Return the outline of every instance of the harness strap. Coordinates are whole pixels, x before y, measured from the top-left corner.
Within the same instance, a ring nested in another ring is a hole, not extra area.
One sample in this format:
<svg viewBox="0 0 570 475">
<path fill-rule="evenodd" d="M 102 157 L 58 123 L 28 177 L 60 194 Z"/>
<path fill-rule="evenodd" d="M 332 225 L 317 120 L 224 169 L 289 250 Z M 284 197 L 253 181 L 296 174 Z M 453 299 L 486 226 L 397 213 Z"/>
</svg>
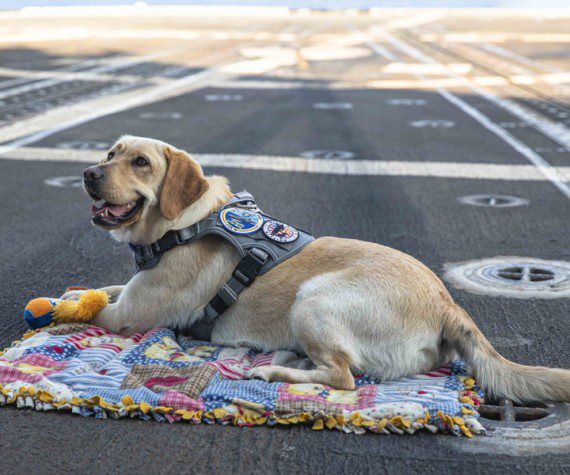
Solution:
<svg viewBox="0 0 570 475">
<path fill-rule="evenodd" d="M 198 233 L 196 225 L 178 230 L 173 230 L 169 231 L 160 239 L 148 245 L 136 245 L 129 243 L 129 246 L 135 258 L 135 262 L 137 267 L 137 271 L 142 270 L 150 269 L 156 266 L 162 257 L 162 255 L 177 246 L 188 243 L 194 240 Z"/>
<path fill-rule="evenodd" d="M 191 334 L 196 338 L 202 340 L 209 340 L 214 326 L 216 319 L 238 300 L 239 294 L 253 283 L 259 273 L 260 269 L 269 261 L 269 254 L 258 248 L 250 248 L 245 256 L 239 262 L 235 268 L 229 280 L 219 289 L 217 293 L 209 302 L 204 309 L 204 317 L 193 323 L 190 327 Z"/>
<path fill-rule="evenodd" d="M 219 290 L 216 294 L 205 307 L 205 321 L 212 321 L 229 308 L 232 304 L 236 302 L 241 292 L 253 283 L 263 265 L 267 262 L 269 255 L 263 250 L 256 248 L 251 248 L 248 252 L 245 257 L 241 259 L 235 268 L 230 278 Z"/>
</svg>

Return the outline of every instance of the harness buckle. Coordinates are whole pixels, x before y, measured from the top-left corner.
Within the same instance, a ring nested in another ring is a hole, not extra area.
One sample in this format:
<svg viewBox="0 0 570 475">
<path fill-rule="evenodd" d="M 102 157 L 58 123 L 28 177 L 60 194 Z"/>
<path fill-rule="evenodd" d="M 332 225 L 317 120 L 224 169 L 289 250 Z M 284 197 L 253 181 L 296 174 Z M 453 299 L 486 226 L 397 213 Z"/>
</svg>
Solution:
<svg viewBox="0 0 570 475">
<path fill-rule="evenodd" d="M 178 230 L 177 229 L 176 234 L 179 244 L 183 244 L 187 242 L 191 239 L 193 234 L 190 228 L 184 228 L 182 229 Z"/>
<path fill-rule="evenodd" d="M 249 286 L 252 280 L 246 275 L 241 272 L 237 267 L 233 272 L 232 275 L 235 279 L 239 281 L 241 284 L 245 286 Z"/>
<path fill-rule="evenodd" d="M 267 261 L 269 257 L 269 254 L 261 249 L 253 247 L 249 250 L 249 253 L 262 265 L 264 265 Z"/>
<path fill-rule="evenodd" d="M 217 295 L 222 301 L 225 305 L 227 309 L 229 307 L 233 304 L 238 300 L 238 295 L 231 289 L 227 283 L 219 289 Z"/>
<path fill-rule="evenodd" d="M 142 245 L 144 246 L 140 246 L 140 248 L 142 252 L 143 258 L 146 260 L 150 260 L 153 256 L 154 258 L 154 253 L 152 247 L 147 245 Z"/>
<path fill-rule="evenodd" d="M 257 248 L 250 248 L 248 252 L 244 258 L 242 258 L 234 270 L 232 276 L 243 285 L 247 287 L 254 281 L 260 269 L 269 259 L 269 254 L 262 250 Z"/>
<path fill-rule="evenodd" d="M 217 293 L 204 308 L 204 316 L 203 320 L 205 324 L 212 325 L 217 317 L 225 311 L 238 300 L 239 292 L 233 290 L 229 283 L 225 283 L 218 291 Z"/>
</svg>

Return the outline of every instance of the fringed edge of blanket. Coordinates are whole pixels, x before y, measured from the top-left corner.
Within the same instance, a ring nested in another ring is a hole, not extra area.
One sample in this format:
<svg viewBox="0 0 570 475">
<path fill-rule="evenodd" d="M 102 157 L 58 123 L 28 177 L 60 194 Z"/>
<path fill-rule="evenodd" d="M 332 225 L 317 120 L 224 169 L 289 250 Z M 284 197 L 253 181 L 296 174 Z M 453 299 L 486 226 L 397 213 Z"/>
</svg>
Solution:
<svg viewBox="0 0 570 475">
<path fill-rule="evenodd" d="M 159 422 L 172 422 L 184 421 L 196 424 L 201 423 L 211 424 L 216 423 L 226 425 L 231 424 L 241 427 L 308 424 L 312 424 L 312 430 L 335 429 L 359 434 L 367 432 L 382 433 L 412 434 L 418 430 L 425 429 L 434 433 L 440 431 L 472 437 L 473 433 L 483 435 L 486 431 L 467 408 L 464 412 L 467 417 L 454 416 L 438 411 L 433 419 L 427 410 L 423 418 L 412 421 L 402 416 L 378 419 L 371 418 L 356 411 L 348 414 L 328 414 L 321 411 L 315 413 L 303 412 L 299 414 L 280 416 L 271 411 L 258 413 L 234 404 L 208 411 L 193 411 L 160 406 L 152 406 L 146 402 L 134 403 L 130 396 L 125 396 L 119 405 L 108 403 L 99 395 L 87 399 L 76 397 L 66 400 L 57 401 L 50 393 L 44 390 L 38 390 L 33 386 L 21 386 L 16 393 L 0 385 L 0 405 L 13 404 L 22 409 L 29 408 L 39 411 L 66 410 L 85 417 L 94 416 L 99 419 L 130 417 L 138 417 L 144 420 L 155 420 Z"/>
<path fill-rule="evenodd" d="M 153 406 L 145 402 L 135 403 L 130 396 L 124 396 L 119 405 L 106 402 L 100 395 L 89 398 L 73 397 L 69 400 L 57 400 L 48 391 L 36 389 L 33 385 L 21 386 L 16 393 L 0 384 L 0 406 L 15 404 L 18 409 L 30 408 L 39 411 L 64 410 L 86 417 L 93 416 L 99 419 L 130 417 L 171 423 L 184 421 L 196 424 L 202 423 L 211 424 L 233 425 L 241 427 L 312 424 L 312 430 L 340 430 L 347 433 L 363 434 L 367 431 L 380 434 L 412 434 L 422 429 L 435 433 L 440 431 L 470 438 L 475 434 L 486 434 L 486 430 L 477 420 L 475 412 L 465 407 L 460 408 L 464 417 L 455 416 L 438 411 L 433 418 L 426 412 L 423 418 L 414 420 L 401 416 L 380 419 L 372 418 L 357 411 L 340 414 L 328 414 L 322 411 L 287 415 L 278 415 L 272 411 L 259 413 L 235 404 L 207 411 L 199 410 L 193 411 L 162 406 Z M 462 381 L 466 391 L 459 395 L 459 402 L 470 404 L 473 408 L 476 404 L 470 397 L 475 381 L 471 378 L 467 378 Z M 14 342 L 15 345 L 44 329 L 32 330 L 23 335 L 22 339 Z M 0 351 L 0 356 L 7 350 Z"/>
</svg>

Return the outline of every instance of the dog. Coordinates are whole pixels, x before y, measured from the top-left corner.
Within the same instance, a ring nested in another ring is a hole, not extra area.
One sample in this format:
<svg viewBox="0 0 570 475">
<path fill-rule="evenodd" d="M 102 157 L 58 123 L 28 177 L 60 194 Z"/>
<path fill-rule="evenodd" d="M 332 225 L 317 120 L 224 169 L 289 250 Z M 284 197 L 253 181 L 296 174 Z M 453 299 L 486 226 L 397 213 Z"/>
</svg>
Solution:
<svg viewBox="0 0 570 475">
<path fill-rule="evenodd" d="M 385 381 L 428 371 L 446 364 L 458 354 L 468 363 L 480 383 L 492 397 L 506 397 L 518 402 L 538 400 L 570 401 L 570 370 L 525 366 L 506 360 L 491 345 L 467 313 L 456 304 L 439 278 L 419 261 L 399 251 L 374 243 L 324 236 L 311 242 L 300 251 L 255 280 L 231 307 L 215 320 L 211 341 L 217 345 L 254 348 L 262 351 L 291 350 L 305 356 L 311 365 L 265 366 L 251 369 L 245 377 L 294 383 L 321 384 L 343 390 L 355 389 L 353 372 L 364 372 Z M 169 231 L 185 228 L 202 220 L 225 205 L 233 196 L 226 179 L 220 176 L 205 176 L 200 165 L 185 152 L 158 140 L 123 135 L 110 149 L 105 159 L 84 171 L 84 189 L 94 201 L 92 222 L 122 242 L 140 245 L 153 243 Z M 143 332 L 160 325 L 183 329 L 202 318 L 205 306 L 229 278 L 240 258 L 235 248 L 221 237 L 208 236 L 189 244 L 179 246 L 166 253 L 156 267 L 136 273 L 128 283 L 104 288 L 111 302 L 94 317 L 93 324 L 124 335 Z M 82 291 L 73 291 L 63 295 L 64 299 L 78 299 Z"/>
</svg>

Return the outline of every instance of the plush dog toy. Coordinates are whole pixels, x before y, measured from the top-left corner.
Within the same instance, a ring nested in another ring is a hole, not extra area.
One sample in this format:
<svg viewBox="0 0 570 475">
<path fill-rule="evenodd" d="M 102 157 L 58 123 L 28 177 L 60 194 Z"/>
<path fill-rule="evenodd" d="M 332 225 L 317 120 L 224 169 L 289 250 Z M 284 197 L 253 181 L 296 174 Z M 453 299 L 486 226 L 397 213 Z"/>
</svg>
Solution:
<svg viewBox="0 0 570 475">
<path fill-rule="evenodd" d="M 24 312 L 24 319 L 28 326 L 33 330 L 49 325 L 53 321 L 60 323 L 68 323 L 72 322 L 83 323 L 89 322 L 98 312 L 108 304 L 108 296 L 104 291 L 98 290 L 89 290 L 79 287 L 70 287 L 65 291 L 76 290 L 87 290 L 80 296 L 79 300 L 64 300 L 44 297 L 31 300 L 26 306 Z"/>
</svg>

